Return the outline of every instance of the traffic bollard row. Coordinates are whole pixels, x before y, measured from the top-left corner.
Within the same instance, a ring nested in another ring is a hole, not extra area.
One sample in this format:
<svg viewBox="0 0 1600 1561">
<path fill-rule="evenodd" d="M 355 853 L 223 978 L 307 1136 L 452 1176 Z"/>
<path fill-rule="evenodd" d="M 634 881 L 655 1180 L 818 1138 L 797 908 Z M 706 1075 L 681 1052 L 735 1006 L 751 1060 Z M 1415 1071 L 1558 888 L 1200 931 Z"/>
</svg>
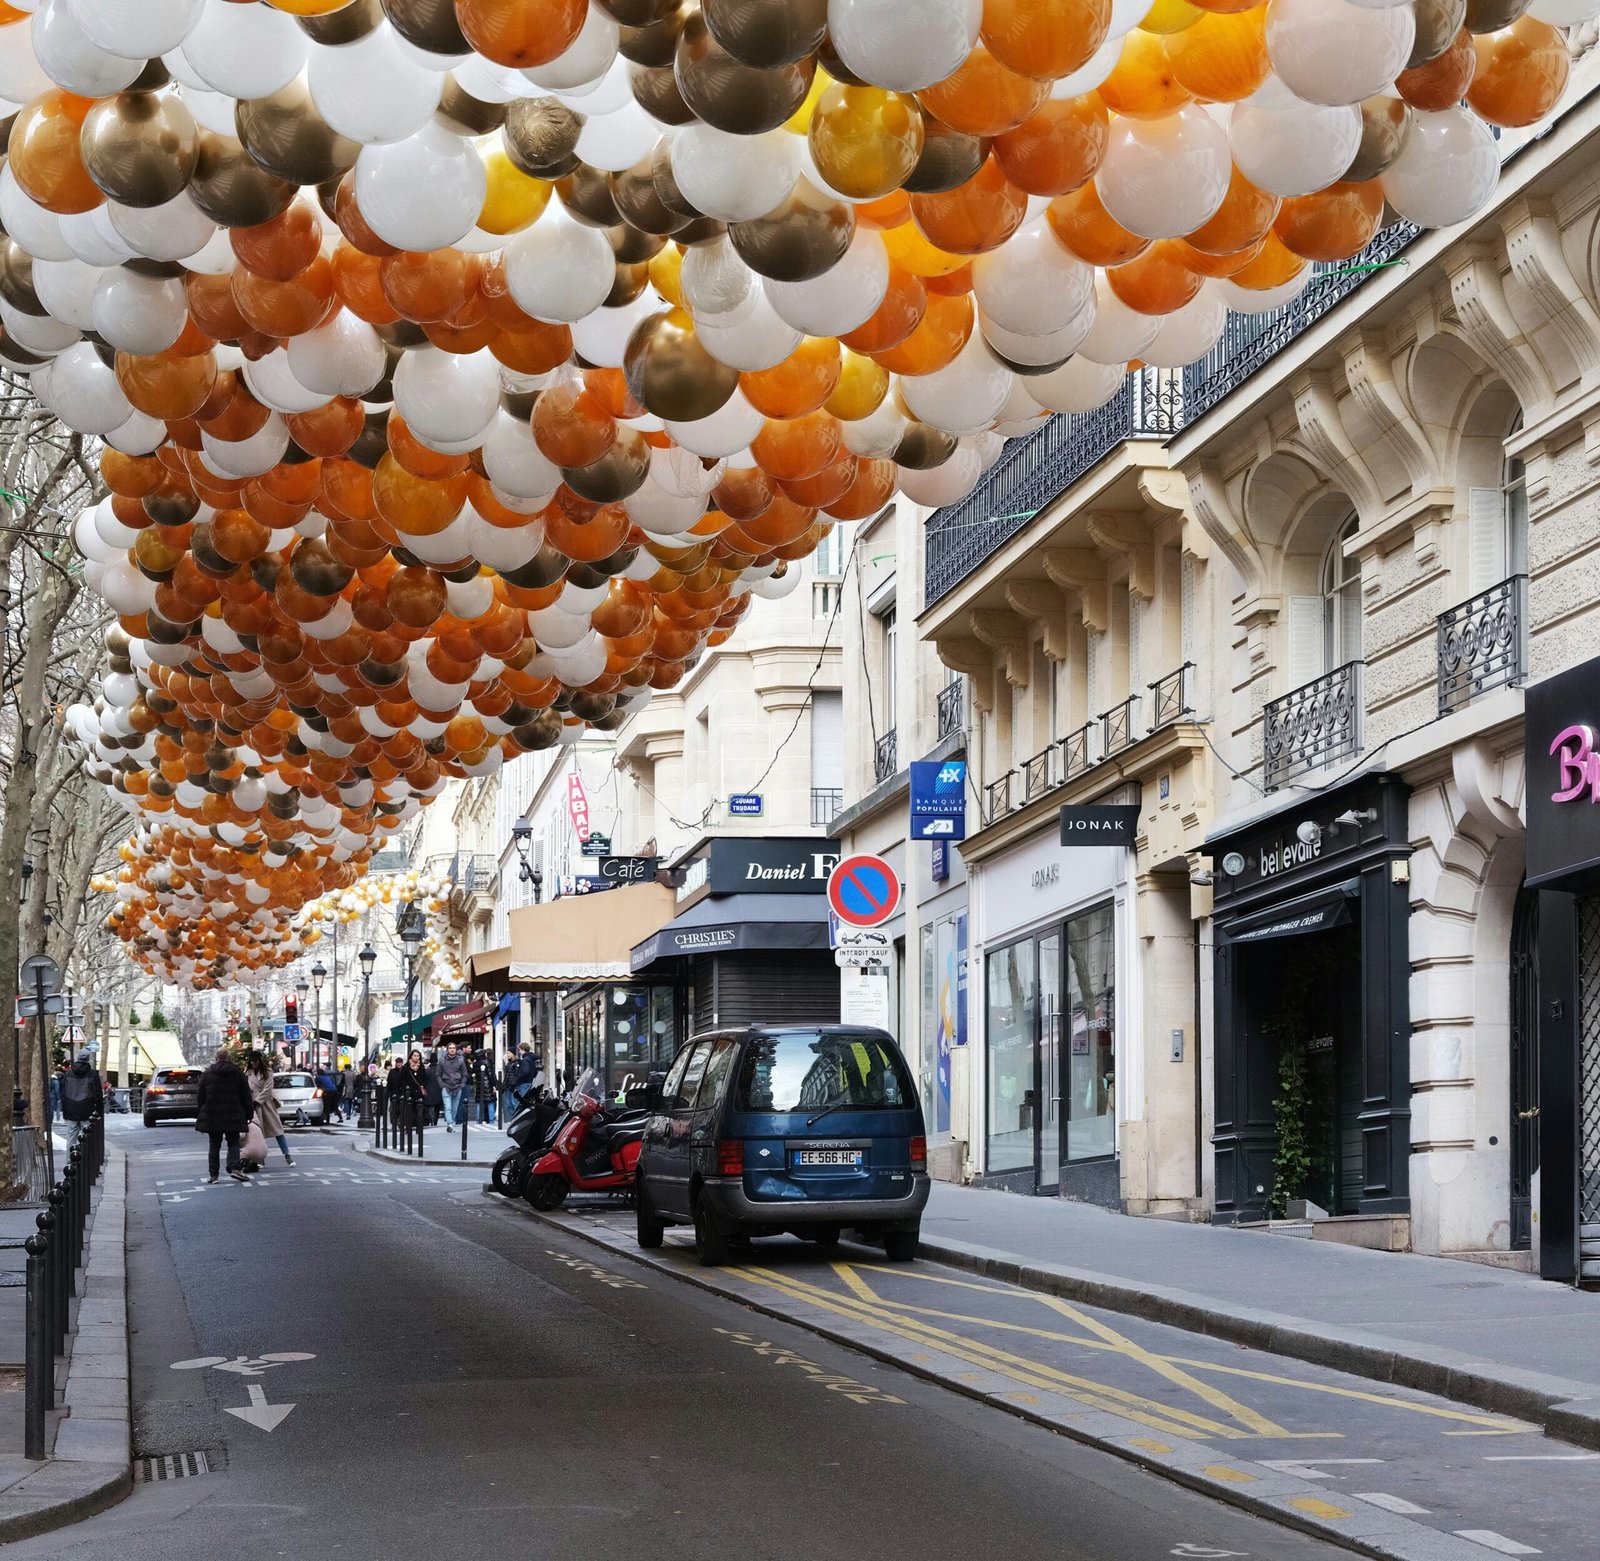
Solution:
<svg viewBox="0 0 1600 1561">
<path fill-rule="evenodd" d="M 64 1351 L 69 1319 L 69 1301 L 77 1292 L 77 1272 L 83 1261 L 92 1189 L 105 1165 L 104 1116 L 97 1115 L 82 1127 L 69 1152 L 62 1175 L 47 1195 L 47 1207 L 36 1216 L 36 1234 L 27 1239 L 25 1338 L 25 1457 L 42 1461 L 45 1453 L 46 1415 L 55 1406 L 55 1361 Z"/>
</svg>

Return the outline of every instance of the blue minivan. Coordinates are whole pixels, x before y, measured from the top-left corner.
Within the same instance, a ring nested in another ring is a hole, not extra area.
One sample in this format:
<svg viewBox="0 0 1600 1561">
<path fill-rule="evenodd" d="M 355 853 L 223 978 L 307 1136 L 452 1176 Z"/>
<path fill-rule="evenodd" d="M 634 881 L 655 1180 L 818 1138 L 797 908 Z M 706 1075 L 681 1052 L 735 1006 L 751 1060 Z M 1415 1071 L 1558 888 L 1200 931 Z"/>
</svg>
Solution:
<svg viewBox="0 0 1600 1561">
<path fill-rule="evenodd" d="M 789 1232 L 822 1245 L 834 1245 L 846 1227 L 883 1241 L 889 1259 L 906 1262 L 916 1255 L 921 1215 L 929 1195 L 925 1126 L 912 1077 L 893 1038 L 882 1030 L 849 1026 L 757 1027 L 698 1035 L 679 1051 L 662 1082 L 653 1086 L 636 1185 L 637 1235 L 641 1248 L 659 1248 L 668 1224 L 693 1225 L 698 1259 L 707 1266 L 727 1262 L 735 1239 Z"/>
</svg>

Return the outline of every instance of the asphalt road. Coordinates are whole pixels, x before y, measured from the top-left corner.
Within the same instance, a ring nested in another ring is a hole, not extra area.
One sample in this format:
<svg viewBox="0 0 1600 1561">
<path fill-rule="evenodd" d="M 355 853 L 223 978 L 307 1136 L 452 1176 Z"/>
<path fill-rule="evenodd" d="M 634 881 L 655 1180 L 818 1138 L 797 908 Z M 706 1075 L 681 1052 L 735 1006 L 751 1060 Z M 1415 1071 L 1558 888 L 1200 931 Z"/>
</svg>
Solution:
<svg viewBox="0 0 1600 1561">
<path fill-rule="evenodd" d="M 798 1561 L 1003 1556 L 1009 1561 L 1151 1561 L 1166 1556 L 1328 1561 L 1349 1553 L 1183 1489 L 1122 1461 L 591 1245 L 482 1197 L 480 1172 L 396 1173 L 352 1157 L 337 1136 L 298 1136 L 294 1172 L 272 1168 L 252 1185 L 203 1186 L 201 1142 L 185 1124 L 151 1132 L 117 1126 L 129 1155 L 129 1262 L 136 1453 L 153 1456 L 204 1453 L 212 1472 L 142 1485 L 120 1508 L 64 1532 L 11 1547 L 9 1554 L 89 1561 L 174 1561 L 343 1555 L 376 1561 L 649 1555 L 655 1561 Z"/>
</svg>

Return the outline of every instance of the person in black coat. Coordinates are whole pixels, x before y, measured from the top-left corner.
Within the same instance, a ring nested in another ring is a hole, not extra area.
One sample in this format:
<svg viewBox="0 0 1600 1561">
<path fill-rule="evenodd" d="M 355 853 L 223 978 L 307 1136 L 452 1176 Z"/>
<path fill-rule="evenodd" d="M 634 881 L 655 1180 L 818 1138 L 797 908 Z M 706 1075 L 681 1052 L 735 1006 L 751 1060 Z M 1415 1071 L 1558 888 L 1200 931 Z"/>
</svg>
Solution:
<svg viewBox="0 0 1600 1561">
<path fill-rule="evenodd" d="M 414 1049 L 410 1052 L 406 1065 L 395 1070 L 390 1076 L 389 1095 L 396 1124 L 402 1126 L 418 1122 L 428 1099 L 429 1076 L 420 1050 Z"/>
<path fill-rule="evenodd" d="M 226 1047 L 218 1047 L 213 1062 L 201 1076 L 198 1091 L 196 1130 L 209 1136 L 209 1182 L 216 1183 L 219 1178 L 219 1160 L 222 1141 L 228 1142 L 227 1171 L 230 1177 L 241 1183 L 247 1181 L 240 1160 L 240 1139 L 247 1129 L 254 1111 L 254 1100 L 244 1073 L 232 1059 Z"/>
<path fill-rule="evenodd" d="M 429 1124 L 437 1124 L 442 1116 L 444 1105 L 444 1092 L 438 1069 L 439 1053 L 436 1048 L 433 1059 L 424 1068 L 426 1083 L 426 1096 L 429 1114 L 428 1118 Z"/>
</svg>

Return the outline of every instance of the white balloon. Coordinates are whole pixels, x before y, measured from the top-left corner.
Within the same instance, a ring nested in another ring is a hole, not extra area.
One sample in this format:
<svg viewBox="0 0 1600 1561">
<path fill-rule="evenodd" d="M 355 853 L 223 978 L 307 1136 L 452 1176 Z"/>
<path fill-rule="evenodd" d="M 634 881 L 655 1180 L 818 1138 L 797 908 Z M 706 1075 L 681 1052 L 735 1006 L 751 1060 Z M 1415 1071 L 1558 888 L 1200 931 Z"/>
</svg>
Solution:
<svg viewBox="0 0 1600 1561">
<path fill-rule="evenodd" d="M 1160 327 L 1160 318 L 1132 310 L 1119 299 L 1101 275 L 1096 278 L 1094 321 L 1078 350 L 1080 356 L 1092 362 L 1107 365 L 1124 365 L 1130 360 L 1141 357 Z"/>
<path fill-rule="evenodd" d="M 1482 211 L 1493 195 L 1499 176 L 1499 154 L 1489 127 L 1468 109 L 1458 107 L 1435 113 L 1412 112 L 1412 122 L 1395 160 L 1380 178 L 1385 197 L 1402 216 L 1424 227 L 1444 227 L 1463 222 Z"/>
<path fill-rule="evenodd" d="M 1272 194 L 1286 197 L 1310 194 L 1340 179 L 1351 163 L 1361 140 L 1362 118 L 1358 106 L 1322 107 L 1304 103 L 1286 108 L 1284 88 L 1269 80 L 1268 86 L 1233 106 L 1228 132 L 1232 158 L 1246 178 Z"/>
<path fill-rule="evenodd" d="M 288 364 L 296 379 L 309 391 L 329 396 L 361 397 L 378 383 L 387 369 L 387 355 L 382 341 L 372 325 L 342 308 L 328 322 L 310 332 L 291 338 L 287 344 Z"/>
<path fill-rule="evenodd" d="M 405 55 L 391 26 L 384 22 L 361 40 L 339 47 L 312 45 L 307 77 L 311 99 L 329 127 L 365 145 L 395 142 L 417 133 L 429 121 L 440 103 L 445 78 Z"/>
<path fill-rule="evenodd" d="M 984 470 L 980 451 L 963 441 L 947 461 L 936 467 L 923 470 L 901 468 L 898 479 L 900 491 L 913 502 L 932 508 L 939 508 L 959 501 L 972 491 Z"/>
<path fill-rule="evenodd" d="M 705 515 L 707 502 L 704 495 L 681 495 L 670 492 L 650 477 L 641 487 L 622 501 L 630 519 L 643 529 L 657 536 L 681 535 Z"/>
<path fill-rule="evenodd" d="M 1189 106 L 1153 119 L 1117 117 L 1112 124 L 1106 153 L 1094 177 L 1096 189 L 1110 216 L 1129 230 L 1148 239 L 1176 237 L 1193 231 L 1214 216 L 1228 191 L 1232 163 L 1226 131 L 1203 107 Z"/>
<path fill-rule="evenodd" d="M 1528 11 L 1533 17 L 1550 25 L 1561 27 L 1573 27 L 1600 15 L 1600 0 L 1534 0 Z"/>
<path fill-rule="evenodd" d="M 666 421 L 666 430 L 677 443 L 697 455 L 715 459 L 743 450 L 760 431 L 765 421 L 762 416 L 737 388 L 724 406 L 707 418 L 691 421 Z"/>
<path fill-rule="evenodd" d="M 1181 368 L 1208 354 L 1220 339 L 1226 320 L 1226 303 L 1206 287 L 1190 302 L 1159 318 L 1159 330 L 1142 355 L 1145 361 L 1155 367 Z"/>
<path fill-rule="evenodd" d="M 696 321 L 697 336 L 702 346 L 720 362 L 741 372 L 758 372 L 774 367 L 786 358 L 800 345 L 803 333 L 781 320 L 762 288 L 754 288 L 742 305 L 727 314 Z"/>
<path fill-rule="evenodd" d="M 943 368 L 925 375 L 901 377 L 898 391 L 907 411 L 928 425 L 957 435 L 981 432 L 991 424 L 1008 398 L 1013 380 L 1012 371 L 994 355 L 980 333 L 974 332 L 955 359 Z"/>
<path fill-rule="evenodd" d="M 852 453 L 865 458 L 880 459 L 892 456 L 899 445 L 909 425 L 906 418 L 896 405 L 892 396 L 887 396 L 879 406 L 865 418 L 845 422 L 841 430 L 843 442 Z"/>
<path fill-rule="evenodd" d="M 515 418 L 502 410 L 496 416 L 483 440 L 482 453 L 484 471 L 496 488 L 526 499 L 539 498 L 547 503 L 563 481 L 561 470 L 548 460 L 539 449 L 527 420 Z"/>
<path fill-rule="evenodd" d="M 32 270 L 33 285 L 39 300 L 53 318 L 79 330 L 94 330 L 92 305 L 96 284 L 107 273 L 103 268 L 87 265 L 75 259 L 45 260 L 35 258 Z"/>
<path fill-rule="evenodd" d="M 474 146 L 432 121 L 415 134 L 386 146 L 364 146 L 355 165 L 355 189 L 361 212 L 374 233 L 397 248 L 425 252 L 452 246 L 473 228 L 483 205 L 487 187 L 486 169 Z"/>
<path fill-rule="evenodd" d="M 119 267 L 105 271 L 97 283 L 91 301 L 94 330 L 114 349 L 143 357 L 165 351 L 181 337 L 189 316 L 183 282 L 176 278 L 153 278 Z"/>
<path fill-rule="evenodd" d="M 274 411 L 260 430 L 249 438 L 241 441 L 223 441 L 202 430 L 202 453 L 206 464 L 220 477 L 248 478 L 263 475 L 282 460 L 288 448 L 289 434 L 281 416 Z"/>
<path fill-rule="evenodd" d="M 123 393 L 112 368 L 105 363 L 91 344 L 81 341 L 65 348 L 51 363 L 43 391 L 40 387 L 40 375 L 34 374 L 34 389 L 69 427 L 83 434 L 107 435 L 125 424 L 135 412 Z"/>
<path fill-rule="evenodd" d="M 30 17 L 0 28 L 0 97 L 13 105 L 20 105 L 52 89 L 54 82 L 35 56 L 31 41 L 34 19 Z"/>
<path fill-rule="evenodd" d="M 1059 413 L 1079 413 L 1095 410 L 1110 401 L 1122 386 L 1125 376 L 1125 366 L 1098 365 L 1075 356 L 1060 368 L 1045 375 L 1024 378 L 1021 382 L 1030 397 L 1047 410 Z"/>
<path fill-rule="evenodd" d="M 718 220 L 730 222 L 750 221 L 765 215 L 788 197 L 800 177 L 802 162 L 799 139 L 781 128 L 756 136 L 735 136 L 697 121 L 681 128 L 671 142 L 672 176 L 686 199 L 699 211 Z"/>
<path fill-rule="evenodd" d="M 217 231 L 217 225 L 199 211 L 185 190 L 168 202 L 150 208 L 135 208 L 108 201 L 103 208 L 112 229 L 140 256 L 158 261 L 182 261 L 194 255 L 208 244 Z"/>
<path fill-rule="evenodd" d="M 748 267 L 724 235 L 709 242 L 691 247 L 684 257 L 679 275 L 679 283 L 684 303 L 697 321 L 730 314 L 744 306 L 757 282 L 756 274 Z"/>
<path fill-rule="evenodd" d="M 100 48 L 91 41 L 61 0 L 42 0 L 31 22 L 31 43 L 37 61 L 55 83 L 70 92 L 89 97 L 112 95 L 129 86 L 144 70 L 144 61 L 127 59 Z"/>
<path fill-rule="evenodd" d="M 544 542 L 544 526 L 541 520 L 532 519 L 524 527 L 512 529 L 493 526 L 468 505 L 465 515 L 470 553 L 483 564 L 501 571 L 517 568 L 528 563 L 539 551 Z"/>
<path fill-rule="evenodd" d="M 767 277 L 762 284 L 767 297 L 777 315 L 792 327 L 810 335 L 841 335 L 857 329 L 879 308 L 887 294 L 890 277 L 888 253 L 880 233 L 859 225 L 843 258 L 821 276 L 802 282 L 782 282 Z"/>
<path fill-rule="evenodd" d="M 139 60 L 157 57 L 178 47 L 199 18 L 204 0 L 66 0 L 66 7 L 90 41 L 110 53 Z"/>
<path fill-rule="evenodd" d="M 918 91 L 948 77 L 963 63 L 979 40 L 983 0 L 919 0 L 914 18 L 907 15 L 903 0 L 828 0 L 828 29 L 831 42 L 845 66 L 863 80 L 898 92 Z"/>
<path fill-rule="evenodd" d="M 589 117 L 580 131 L 575 148 L 576 156 L 591 167 L 608 172 L 621 172 L 633 166 L 651 153 L 665 128 L 635 103 L 629 102 L 614 111 Z"/>
<path fill-rule="evenodd" d="M 1266 13 L 1266 47 L 1275 73 L 1287 88 L 1305 101 L 1325 105 L 1353 105 L 1385 89 L 1406 66 L 1415 38 L 1415 14 L 1410 5 L 1375 7 L 1344 0 L 1271 0 Z"/>
<path fill-rule="evenodd" d="M 1285 306 L 1300 294 L 1312 279 L 1312 273 L 1308 270 L 1273 288 L 1256 290 L 1243 287 L 1229 279 L 1214 279 L 1210 285 L 1227 306 L 1236 313 L 1251 314 L 1272 312 Z"/>
<path fill-rule="evenodd" d="M 571 326 L 573 348 L 578 355 L 597 367 L 622 368 L 629 340 L 638 325 L 664 307 L 663 299 L 648 285 L 633 301 L 616 307 L 601 307 Z"/>
<path fill-rule="evenodd" d="M 205 86 L 238 99 L 257 99 L 273 95 L 294 80 L 307 63 L 309 40 L 290 15 L 265 5 L 238 5 L 226 0 L 206 0 L 202 14 L 187 35 L 180 51 L 189 68 Z"/>
<path fill-rule="evenodd" d="M 179 82 L 174 88 L 198 124 L 215 134 L 232 138 L 237 138 L 236 113 L 236 101 L 232 98 L 204 87 Z"/>
<path fill-rule="evenodd" d="M 1092 302 L 1080 315 L 1063 327 L 1040 334 L 1026 334 L 1009 331 L 978 315 L 982 336 L 994 353 L 1019 369 L 1041 369 L 1057 366 L 1079 349 L 1091 325 Z"/>
<path fill-rule="evenodd" d="M 600 82 L 617 58 L 620 34 L 618 24 L 599 5 L 590 5 L 583 24 L 576 38 L 559 56 L 543 65 L 525 69 L 522 74 L 537 86 L 549 90 L 568 90 Z"/>
<path fill-rule="evenodd" d="M 448 441 L 476 441 L 492 424 L 500 405 L 500 385 L 497 362 L 487 350 L 472 354 L 452 354 L 433 348 L 419 348 L 406 352 L 394 374 L 395 407 L 418 437 Z"/>
<path fill-rule="evenodd" d="M 17 182 L 9 161 L 0 170 L 0 225 L 10 237 L 36 259 L 60 261 L 74 258 L 72 249 L 62 236 L 59 217 L 33 201 Z M 0 29 L 1 38 L 12 29 Z M 23 27 L 23 23 L 14 23 L 13 28 Z"/>
<path fill-rule="evenodd" d="M 1004 330 L 1030 336 L 1059 331 L 1083 315 L 1093 299 L 1094 270 L 1061 247 L 1048 223 L 1041 220 L 1022 227 L 1003 247 L 979 256 L 973 264 L 974 299 L 985 316 Z"/>
<path fill-rule="evenodd" d="M 575 222 L 553 203 L 533 226 L 513 236 L 505 250 L 506 285 L 517 305 L 539 320 L 571 324 L 602 305 L 613 284 L 616 266 L 610 245 L 602 231 Z"/>
<path fill-rule="evenodd" d="M 136 257 L 137 251 L 115 231 L 106 202 L 86 212 L 65 214 L 61 217 L 59 230 L 72 255 L 84 263 L 108 269 Z"/>
<path fill-rule="evenodd" d="M 243 370 L 245 380 L 255 398 L 274 411 L 287 415 L 311 411 L 327 404 L 332 398 L 330 394 L 308 390 L 295 376 L 287 351 L 279 348 L 259 359 L 246 363 Z"/>
</svg>

